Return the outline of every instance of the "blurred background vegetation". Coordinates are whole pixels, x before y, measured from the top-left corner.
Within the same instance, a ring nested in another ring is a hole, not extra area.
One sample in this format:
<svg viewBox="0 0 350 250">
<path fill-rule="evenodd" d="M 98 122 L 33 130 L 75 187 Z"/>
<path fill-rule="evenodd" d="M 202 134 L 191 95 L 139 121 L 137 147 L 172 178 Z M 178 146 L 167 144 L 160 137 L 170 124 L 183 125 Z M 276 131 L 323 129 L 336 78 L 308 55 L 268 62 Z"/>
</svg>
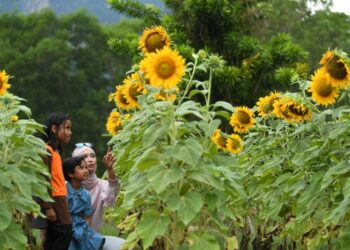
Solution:
<svg viewBox="0 0 350 250">
<path fill-rule="evenodd" d="M 329 48 L 341 48 L 348 53 L 350 52 L 350 17 L 342 13 L 334 13 L 329 10 L 333 1 L 327 0 L 184 0 L 143 1 L 119 0 L 99 1 L 2 0 L 0 4 L 0 53 L 0 67 L 15 77 L 11 79 L 12 88 L 11 92 L 26 99 L 35 119 L 42 124 L 46 116 L 53 111 L 62 110 L 70 114 L 73 122 L 73 137 L 71 145 L 65 149 L 65 156 L 69 155 L 75 142 L 89 141 L 94 144 L 99 160 L 106 150 L 105 123 L 113 104 L 108 103 L 108 94 L 114 91 L 115 85 L 121 82 L 132 65 L 138 59 L 137 46 L 137 38 L 142 32 L 144 28 L 153 25 L 164 25 L 184 56 L 189 58 L 192 52 L 204 49 L 209 53 L 215 53 L 223 57 L 227 63 L 223 70 L 215 72 L 212 101 L 225 100 L 235 105 L 247 105 L 251 107 L 259 98 L 272 90 L 286 90 L 292 88 L 290 78 L 294 73 L 305 77 L 315 69 L 322 54 Z M 310 6 L 316 3 L 323 5 L 322 11 L 312 11 Z"/>
</svg>

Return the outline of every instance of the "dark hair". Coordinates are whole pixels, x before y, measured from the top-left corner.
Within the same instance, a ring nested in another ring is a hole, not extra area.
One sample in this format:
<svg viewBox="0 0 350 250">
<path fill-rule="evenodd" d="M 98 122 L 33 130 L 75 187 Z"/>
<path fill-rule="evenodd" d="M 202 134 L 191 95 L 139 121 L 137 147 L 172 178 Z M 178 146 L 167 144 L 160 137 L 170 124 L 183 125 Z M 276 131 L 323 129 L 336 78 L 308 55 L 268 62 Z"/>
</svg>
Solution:
<svg viewBox="0 0 350 250">
<path fill-rule="evenodd" d="M 70 157 L 65 159 L 62 164 L 64 176 L 67 181 L 70 181 L 69 173 L 74 173 L 75 169 L 75 167 L 80 165 L 81 163 L 85 158 L 84 156 L 79 156 L 77 157 Z"/>
<path fill-rule="evenodd" d="M 67 114 L 60 112 L 54 112 L 56 113 L 51 113 L 47 118 L 44 125 L 46 126 L 44 131 L 45 133 L 42 138 L 45 142 L 52 146 L 52 147 L 54 150 L 58 149 L 60 150 L 61 145 L 58 145 L 56 136 L 52 131 L 52 129 L 51 129 L 53 125 L 56 125 L 57 127 L 58 128 L 68 120 L 70 120 L 70 118 Z"/>
</svg>

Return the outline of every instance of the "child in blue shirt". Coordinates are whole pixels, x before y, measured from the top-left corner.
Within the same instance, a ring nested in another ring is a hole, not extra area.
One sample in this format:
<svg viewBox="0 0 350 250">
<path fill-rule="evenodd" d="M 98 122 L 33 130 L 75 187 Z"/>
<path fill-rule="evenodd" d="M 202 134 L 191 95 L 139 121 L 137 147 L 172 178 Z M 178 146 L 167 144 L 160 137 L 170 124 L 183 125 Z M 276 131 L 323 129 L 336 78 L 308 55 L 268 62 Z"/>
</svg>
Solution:
<svg viewBox="0 0 350 250">
<path fill-rule="evenodd" d="M 72 225 L 73 237 L 68 250 L 101 250 L 105 242 L 105 238 L 101 235 L 93 230 L 89 225 L 91 222 L 91 217 L 93 210 L 91 203 L 91 198 L 89 193 L 86 189 L 82 187 L 82 181 L 86 179 L 89 174 L 86 162 L 84 161 L 84 157 L 71 157 L 63 160 L 63 169 L 64 175 L 67 181 L 66 185 L 68 194 L 68 208 L 72 218 Z"/>
</svg>

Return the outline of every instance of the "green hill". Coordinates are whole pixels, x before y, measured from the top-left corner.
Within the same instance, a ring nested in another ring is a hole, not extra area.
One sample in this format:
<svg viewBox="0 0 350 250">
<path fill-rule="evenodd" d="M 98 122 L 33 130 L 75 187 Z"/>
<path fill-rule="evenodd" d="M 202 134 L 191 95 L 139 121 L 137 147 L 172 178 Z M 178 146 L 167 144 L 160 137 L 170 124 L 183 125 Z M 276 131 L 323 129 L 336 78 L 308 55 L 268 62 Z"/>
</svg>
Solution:
<svg viewBox="0 0 350 250">
<path fill-rule="evenodd" d="M 0 0 L 0 13 L 17 11 L 28 14 L 29 13 L 39 11 L 44 8 L 50 8 L 57 14 L 65 14 L 73 12 L 80 8 L 83 8 L 94 15 L 103 23 L 112 23 L 118 21 L 122 16 L 122 15 L 110 9 L 108 5 L 105 0 Z M 164 6 L 161 0 L 139 0 L 139 2 L 144 3 L 148 3 L 152 4 L 164 10 Z"/>
</svg>

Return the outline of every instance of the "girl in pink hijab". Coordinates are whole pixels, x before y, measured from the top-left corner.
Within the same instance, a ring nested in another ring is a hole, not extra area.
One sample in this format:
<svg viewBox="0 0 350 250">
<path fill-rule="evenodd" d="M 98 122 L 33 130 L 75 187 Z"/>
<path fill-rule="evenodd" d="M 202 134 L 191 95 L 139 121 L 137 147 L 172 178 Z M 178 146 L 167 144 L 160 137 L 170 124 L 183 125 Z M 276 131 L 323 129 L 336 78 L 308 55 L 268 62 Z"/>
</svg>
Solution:
<svg viewBox="0 0 350 250">
<path fill-rule="evenodd" d="M 103 222 L 103 207 L 107 206 L 111 206 L 115 204 L 116 197 L 119 191 L 119 184 L 115 173 L 112 168 L 114 161 L 114 159 L 111 151 L 109 150 L 103 158 L 103 162 L 107 170 L 108 174 L 108 180 L 104 180 L 97 177 L 95 172 L 97 167 L 96 155 L 92 147 L 93 145 L 90 143 L 79 143 L 75 144 L 76 147 L 72 154 L 73 157 L 80 156 L 84 156 L 88 167 L 89 175 L 87 179 L 82 182 L 82 186 L 90 192 L 91 196 L 93 211 L 91 222 L 91 227 L 98 233 Z"/>
</svg>

